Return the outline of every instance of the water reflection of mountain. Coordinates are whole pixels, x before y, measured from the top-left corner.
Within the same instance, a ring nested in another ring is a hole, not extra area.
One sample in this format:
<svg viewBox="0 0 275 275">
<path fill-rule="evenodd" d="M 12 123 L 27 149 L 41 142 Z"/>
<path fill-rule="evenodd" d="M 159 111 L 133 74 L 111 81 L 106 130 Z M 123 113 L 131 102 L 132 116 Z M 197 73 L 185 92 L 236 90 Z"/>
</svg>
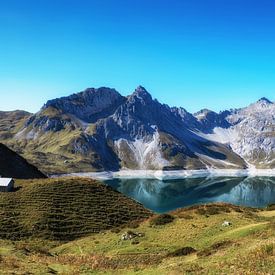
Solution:
<svg viewBox="0 0 275 275">
<path fill-rule="evenodd" d="M 267 206 L 267 204 L 275 202 L 275 177 L 251 177 L 247 178 L 243 177 L 221 177 L 217 178 L 191 178 L 172 180 L 167 180 L 163 181 L 155 179 L 114 179 L 105 182 L 109 185 L 128 196 L 142 203 L 144 206 L 157 212 L 164 212 L 181 207 L 201 203 L 222 201 L 240 205 L 259 207 Z"/>
</svg>

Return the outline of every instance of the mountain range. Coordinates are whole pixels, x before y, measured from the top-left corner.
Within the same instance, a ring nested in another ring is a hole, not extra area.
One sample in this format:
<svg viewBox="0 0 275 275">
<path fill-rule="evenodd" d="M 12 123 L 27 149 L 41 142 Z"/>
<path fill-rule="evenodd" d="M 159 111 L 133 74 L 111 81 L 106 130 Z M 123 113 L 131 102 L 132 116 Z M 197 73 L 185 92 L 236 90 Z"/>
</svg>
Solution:
<svg viewBox="0 0 275 275">
<path fill-rule="evenodd" d="M 150 169 L 154 170 L 197 169 L 215 168 L 220 169 L 241 169 L 253 167 L 260 168 L 275 168 L 275 104 L 264 97 L 244 108 L 227 110 L 217 113 L 210 110 L 204 109 L 194 114 L 190 113 L 183 108 L 173 107 L 160 103 L 149 94 L 144 87 L 140 86 L 130 95 L 125 97 L 114 89 L 103 87 L 97 89 L 89 88 L 82 92 L 65 97 L 49 100 L 35 115 L 24 111 L 0 112 L 0 141 L 14 150 L 35 165 L 42 171 L 49 174 L 58 173 L 128 169 Z"/>
</svg>

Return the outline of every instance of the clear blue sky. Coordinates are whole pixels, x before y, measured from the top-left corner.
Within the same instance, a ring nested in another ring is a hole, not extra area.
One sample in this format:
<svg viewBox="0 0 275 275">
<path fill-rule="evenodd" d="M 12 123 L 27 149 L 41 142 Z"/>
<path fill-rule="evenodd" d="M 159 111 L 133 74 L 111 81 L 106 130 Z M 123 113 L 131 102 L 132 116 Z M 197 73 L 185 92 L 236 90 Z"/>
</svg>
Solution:
<svg viewBox="0 0 275 275">
<path fill-rule="evenodd" d="M 129 94 L 140 84 L 146 87 L 149 92 L 161 102 L 184 107 L 192 113 L 204 107 L 217 111 L 228 108 L 245 106 L 263 96 L 275 101 L 275 1 L 268 0 L 115 0 L 8 0 L 0 2 L 0 110 L 24 109 L 35 113 L 48 99 L 71 94 L 89 87 L 109 86 L 115 88 L 125 95 Z"/>
</svg>

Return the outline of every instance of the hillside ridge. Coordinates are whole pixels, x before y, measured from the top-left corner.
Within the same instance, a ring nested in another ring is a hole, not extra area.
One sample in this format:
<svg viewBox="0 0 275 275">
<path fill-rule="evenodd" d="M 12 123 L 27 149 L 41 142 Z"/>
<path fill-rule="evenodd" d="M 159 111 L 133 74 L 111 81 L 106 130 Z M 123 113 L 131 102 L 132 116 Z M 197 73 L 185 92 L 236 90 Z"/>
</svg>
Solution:
<svg viewBox="0 0 275 275">
<path fill-rule="evenodd" d="M 14 178 L 23 179 L 42 178 L 46 178 L 46 176 L 36 168 L 36 167 L 29 163 L 22 157 L 1 143 L 0 144 L 0 176 L 3 177 Z"/>
</svg>

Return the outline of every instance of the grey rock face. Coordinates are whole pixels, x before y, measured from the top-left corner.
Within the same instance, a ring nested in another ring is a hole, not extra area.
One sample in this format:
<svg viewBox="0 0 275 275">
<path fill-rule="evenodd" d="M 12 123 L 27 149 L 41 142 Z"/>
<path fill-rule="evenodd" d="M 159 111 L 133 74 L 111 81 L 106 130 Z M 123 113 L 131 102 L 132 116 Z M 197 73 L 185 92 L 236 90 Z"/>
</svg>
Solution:
<svg viewBox="0 0 275 275">
<path fill-rule="evenodd" d="M 171 108 L 171 112 L 173 112 L 175 116 L 179 117 L 182 122 L 185 126 L 190 128 L 191 129 L 198 129 L 200 128 L 200 124 L 197 118 L 190 113 L 185 110 L 184 108 L 180 107 L 181 108 L 173 107 Z"/>
<path fill-rule="evenodd" d="M 210 110 L 206 109 L 204 109 L 200 111 L 194 114 L 194 115 L 197 119 L 199 123 L 199 124 L 198 128 L 202 131 L 206 133 L 211 133 L 214 128 L 217 127 L 227 128 L 231 126 L 231 125 L 225 118 L 225 113 L 223 112 L 219 114 Z"/>
<path fill-rule="evenodd" d="M 231 129 L 235 138 L 231 139 L 232 148 L 252 165 L 262 168 L 275 168 L 275 104 L 265 98 L 261 98 L 261 99 L 245 108 L 232 111 L 225 119 L 231 124 L 230 130 Z"/>
<path fill-rule="evenodd" d="M 244 162 L 238 157 L 227 147 L 219 145 L 215 142 L 208 140 L 193 131 L 201 127 L 200 122 L 194 117 L 183 109 L 171 108 L 152 99 L 151 95 L 142 87 L 138 87 L 116 111 L 113 115 L 105 119 L 98 127 L 100 136 L 113 141 L 116 152 L 123 163 L 123 166 L 128 166 L 141 169 L 157 169 L 161 168 L 170 169 L 169 167 L 180 168 L 206 168 L 206 165 L 214 165 L 211 159 L 224 161 L 230 155 L 233 160 L 238 167 L 245 167 Z M 201 161 L 201 155 L 209 158 L 205 161 Z M 219 165 L 214 164 L 218 167 L 224 167 Z"/>
<path fill-rule="evenodd" d="M 98 89 L 90 88 L 82 92 L 70 96 L 52 100 L 48 101 L 43 107 L 44 110 L 50 107 L 60 110 L 64 113 L 71 114 L 84 121 L 90 123 L 94 122 L 99 118 L 106 117 L 113 113 L 118 106 L 123 103 L 125 99 L 118 92 L 113 89 L 103 87 Z"/>
</svg>

